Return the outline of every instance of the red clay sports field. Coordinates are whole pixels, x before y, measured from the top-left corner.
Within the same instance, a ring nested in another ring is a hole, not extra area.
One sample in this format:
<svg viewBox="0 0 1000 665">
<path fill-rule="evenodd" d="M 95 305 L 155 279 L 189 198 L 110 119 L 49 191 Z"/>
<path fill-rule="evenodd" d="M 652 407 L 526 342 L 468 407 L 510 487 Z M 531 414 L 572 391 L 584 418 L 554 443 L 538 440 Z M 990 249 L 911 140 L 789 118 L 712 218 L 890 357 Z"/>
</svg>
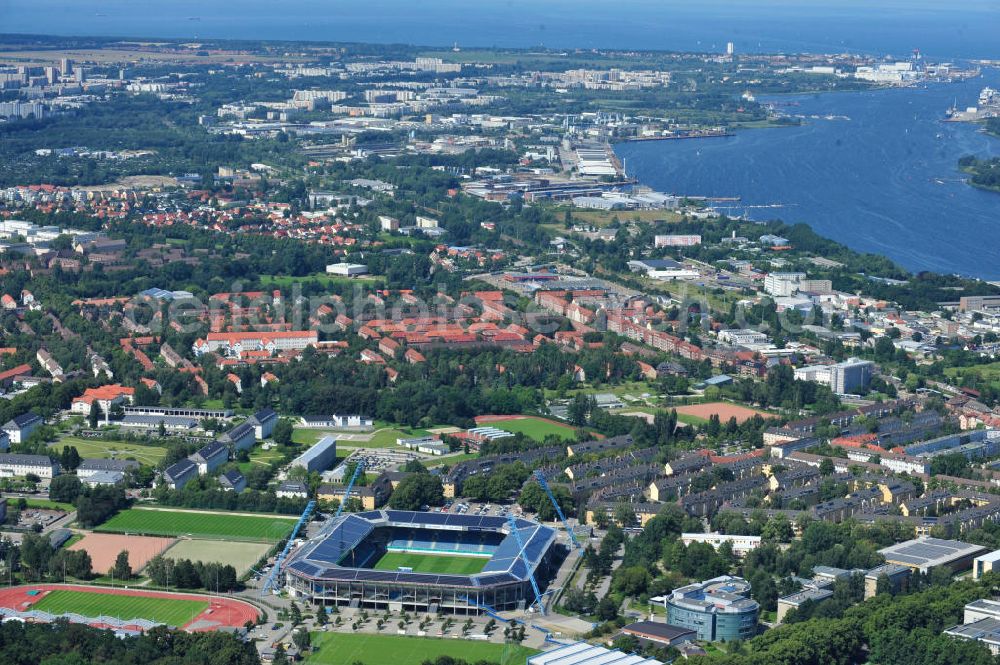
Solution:
<svg viewBox="0 0 1000 665">
<path fill-rule="evenodd" d="M 231 598 L 192 594 L 162 592 L 64 584 L 39 584 L 37 585 L 25 585 L 0 589 L 0 606 L 22 612 L 32 610 L 31 606 L 38 602 L 50 592 L 64 590 L 97 594 L 109 594 L 151 599 L 188 600 L 208 603 L 208 607 L 181 627 L 189 632 L 211 631 L 226 627 L 241 628 L 248 622 L 256 623 L 260 615 L 259 610 L 249 603 Z M 89 625 L 101 628 L 109 628 L 96 620 Z"/>
</svg>

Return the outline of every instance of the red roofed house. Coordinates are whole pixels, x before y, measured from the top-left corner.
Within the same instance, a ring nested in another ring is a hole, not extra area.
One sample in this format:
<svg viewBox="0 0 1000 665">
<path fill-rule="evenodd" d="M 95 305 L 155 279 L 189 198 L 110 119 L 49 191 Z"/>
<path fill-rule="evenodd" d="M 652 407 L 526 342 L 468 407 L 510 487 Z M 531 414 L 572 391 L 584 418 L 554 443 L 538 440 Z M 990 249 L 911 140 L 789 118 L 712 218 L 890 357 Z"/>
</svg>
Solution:
<svg viewBox="0 0 1000 665">
<path fill-rule="evenodd" d="M 384 358 L 373 351 L 369 349 L 363 349 L 360 353 L 360 361 L 366 364 L 383 364 L 386 362 Z"/>
<path fill-rule="evenodd" d="M 394 357 L 396 353 L 400 350 L 401 346 L 400 344 L 391 338 L 386 337 L 379 340 L 378 345 L 379 351 L 388 357 Z"/>
<path fill-rule="evenodd" d="M 0 373 L 0 386 L 7 387 L 22 377 L 30 375 L 32 370 L 31 366 L 28 364 L 23 364 L 14 368 L 1 372 Z"/>
<path fill-rule="evenodd" d="M 193 346 L 193 350 L 196 355 L 219 351 L 224 355 L 233 356 L 238 356 L 244 351 L 252 351 L 265 350 L 272 354 L 276 352 L 287 350 L 301 350 L 317 344 L 318 337 L 316 331 L 273 331 L 265 333 L 249 332 L 225 333 L 221 332 L 210 332 L 205 339 L 198 339 Z"/>
<path fill-rule="evenodd" d="M 154 379 L 144 377 L 139 380 L 149 389 L 158 392 L 156 393 L 162 394 L 162 386 Z"/>
<path fill-rule="evenodd" d="M 125 402 L 133 404 L 135 389 L 117 384 L 111 384 L 94 388 L 89 388 L 81 395 L 73 399 L 71 407 L 71 412 L 86 415 L 90 413 L 92 405 L 96 404 L 105 417 L 105 423 L 109 422 L 109 414 L 113 407 Z"/>
</svg>

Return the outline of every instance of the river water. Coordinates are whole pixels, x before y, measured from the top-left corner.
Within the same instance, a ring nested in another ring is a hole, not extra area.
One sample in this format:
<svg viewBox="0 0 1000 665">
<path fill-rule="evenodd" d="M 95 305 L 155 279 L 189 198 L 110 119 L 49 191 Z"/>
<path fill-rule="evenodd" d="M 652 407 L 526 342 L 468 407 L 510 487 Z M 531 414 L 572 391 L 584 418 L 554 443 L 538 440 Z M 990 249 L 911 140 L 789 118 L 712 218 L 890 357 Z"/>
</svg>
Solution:
<svg viewBox="0 0 1000 665">
<path fill-rule="evenodd" d="M 739 196 L 742 201 L 728 212 L 758 220 L 781 219 L 790 223 L 806 222 L 818 232 L 860 251 L 884 254 L 906 268 L 1000 279 L 1000 194 L 976 189 L 965 183 L 956 163 L 962 155 L 1000 156 L 1000 139 L 985 135 L 975 125 L 941 122 L 947 108 L 957 100 L 960 108 L 974 104 L 982 86 L 1000 87 L 1000 72 L 988 69 L 982 77 L 959 83 L 931 85 L 927 87 L 774 98 L 784 113 L 807 116 L 800 127 L 742 130 L 732 137 L 618 144 L 616 151 L 625 161 L 628 174 L 658 190 L 686 195 Z M 781 208 L 753 207 L 780 204 Z"/>
</svg>

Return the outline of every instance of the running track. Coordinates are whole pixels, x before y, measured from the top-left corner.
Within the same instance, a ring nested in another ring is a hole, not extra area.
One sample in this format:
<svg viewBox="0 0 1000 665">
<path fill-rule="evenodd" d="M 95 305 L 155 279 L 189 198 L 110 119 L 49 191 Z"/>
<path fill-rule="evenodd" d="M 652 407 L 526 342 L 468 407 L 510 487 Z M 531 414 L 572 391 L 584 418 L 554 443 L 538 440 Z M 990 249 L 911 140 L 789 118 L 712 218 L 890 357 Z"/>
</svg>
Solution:
<svg viewBox="0 0 1000 665">
<path fill-rule="evenodd" d="M 189 632 L 211 631 L 223 627 L 242 627 L 249 621 L 256 623 L 261 613 L 254 606 L 246 602 L 230 598 L 193 594 L 149 591 L 134 589 L 118 589 L 95 586 L 51 584 L 40 584 L 4 588 L 0 590 L 0 606 L 20 611 L 29 610 L 31 605 L 41 599 L 47 592 L 57 590 L 70 590 L 105 594 L 126 595 L 150 598 L 192 600 L 210 603 L 209 607 L 182 628 Z M 96 627 L 107 627 L 96 621 L 90 625 Z M 30 591 L 40 591 L 44 593 L 29 596 Z"/>
</svg>

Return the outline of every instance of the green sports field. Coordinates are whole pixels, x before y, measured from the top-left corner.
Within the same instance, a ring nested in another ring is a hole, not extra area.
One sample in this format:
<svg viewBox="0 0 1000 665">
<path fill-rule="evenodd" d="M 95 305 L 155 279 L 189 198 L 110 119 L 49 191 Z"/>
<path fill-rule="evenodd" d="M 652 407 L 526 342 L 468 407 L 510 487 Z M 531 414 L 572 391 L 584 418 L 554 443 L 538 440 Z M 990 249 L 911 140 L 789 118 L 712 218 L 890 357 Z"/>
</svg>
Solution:
<svg viewBox="0 0 1000 665">
<path fill-rule="evenodd" d="M 183 599 L 169 599 L 154 597 L 145 597 L 67 590 L 56 590 L 49 592 L 39 601 L 31 605 L 31 609 L 44 611 L 54 614 L 76 613 L 88 617 L 111 616 L 122 620 L 145 619 L 181 627 L 209 607 L 209 602 Z"/>
<path fill-rule="evenodd" d="M 415 572 L 443 574 L 468 575 L 479 573 L 488 561 L 488 557 L 457 556 L 398 552 L 386 552 L 373 567 L 378 570 L 389 570 L 394 571 L 401 567 L 409 567 Z"/>
<path fill-rule="evenodd" d="M 278 541 L 289 535 L 296 521 L 296 517 L 277 515 L 272 516 L 250 515 L 238 513 L 217 513 L 193 511 L 179 511 L 133 508 L 118 513 L 95 530 L 103 532 L 166 536 L 188 536 L 215 539 L 237 539 L 264 542 Z"/>
<path fill-rule="evenodd" d="M 67 436 L 49 445 L 53 454 L 60 452 L 64 446 L 71 446 L 76 448 L 82 458 L 107 458 L 124 460 L 129 459 L 134 459 L 145 465 L 154 465 L 161 461 L 167 452 L 165 447 L 141 445 L 127 442 L 109 441 L 98 439 L 86 439 L 78 437 Z"/>
<path fill-rule="evenodd" d="M 366 665 L 418 665 L 445 655 L 464 660 L 471 663 L 483 661 L 503 665 L 520 665 L 538 651 L 517 645 L 507 647 L 503 644 L 465 640 L 428 638 L 424 637 L 354 633 L 324 633 L 312 633 L 313 652 L 305 662 L 315 665 L 341 665 L 345 663 L 362 663 Z"/>
<path fill-rule="evenodd" d="M 575 440 L 575 430 L 571 427 L 544 419 L 532 417 L 481 423 L 485 426 L 492 426 L 515 434 L 522 433 L 526 436 L 537 441 L 541 441 L 551 434 L 564 440 Z"/>
</svg>

